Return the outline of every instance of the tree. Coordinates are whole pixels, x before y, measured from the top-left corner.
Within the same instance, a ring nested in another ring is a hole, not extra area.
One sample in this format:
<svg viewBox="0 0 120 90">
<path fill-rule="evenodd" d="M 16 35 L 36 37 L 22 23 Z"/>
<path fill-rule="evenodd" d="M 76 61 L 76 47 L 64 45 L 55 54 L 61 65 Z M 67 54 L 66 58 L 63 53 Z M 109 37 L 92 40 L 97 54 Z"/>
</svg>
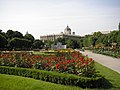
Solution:
<svg viewBox="0 0 120 90">
<path fill-rule="evenodd" d="M 7 37 L 5 32 L 2 32 L 1 28 L 0 30 L 0 34 L 3 35 L 6 39 Z"/>
<path fill-rule="evenodd" d="M 83 46 L 85 47 L 89 47 L 91 44 L 92 46 L 91 41 L 91 35 L 85 35 L 85 37 L 83 39 Z"/>
<path fill-rule="evenodd" d="M 7 37 L 10 39 L 17 37 L 18 38 L 23 38 L 23 34 L 17 31 L 9 30 L 6 32 Z"/>
<path fill-rule="evenodd" d="M 79 47 L 82 48 L 83 46 L 83 38 L 82 38 L 78 40 Z"/>
<path fill-rule="evenodd" d="M 118 34 L 119 31 L 112 31 L 112 32 L 108 34 L 108 41 L 111 43 L 116 43 L 117 42 L 117 38 Z"/>
<path fill-rule="evenodd" d="M 58 38 L 54 41 L 56 45 L 59 41 L 60 42 L 64 45 L 65 45 L 65 40 L 66 42 L 65 38 Z"/>
<path fill-rule="evenodd" d="M 109 46 L 110 44 L 110 42 L 108 38 L 108 34 L 104 35 L 104 37 L 101 43 L 105 44 L 103 45 L 105 46 Z"/>
<path fill-rule="evenodd" d="M 98 38 L 98 39 L 96 43 L 97 44 L 103 43 L 103 41 L 106 35 L 104 34 L 102 35 Z"/>
<path fill-rule="evenodd" d="M 101 43 L 99 42 L 101 35 L 102 37 L 102 33 L 100 32 L 94 32 L 94 33 L 91 39 L 92 39 L 92 44 L 93 48 L 95 45 Z"/>
<path fill-rule="evenodd" d="M 33 44 L 33 48 L 40 49 L 42 49 L 44 47 L 44 43 L 40 40 L 38 39 L 36 40 L 35 40 Z"/>
<path fill-rule="evenodd" d="M 14 31 L 12 30 L 8 30 L 6 33 L 7 37 L 11 39 L 13 37 Z"/>
<path fill-rule="evenodd" d="M 19 38 L 23 38 L 23 34 L 21 32 L 15 31 L 14 31 L 13 35 L 13 39 L 15 37 Z"/>
<path fill-rule="evenodd" d="M 78 41 L 80 40 L 77 40 L 73 39 L 73 47 L 74 49 L 79 48 L 80 48 L 79 43 Z"/>
<path fill-rule="evenodd" d="M 46 48 L 50 48 L 53 43 L 53 41 L 47 40 L 44 42 Z"/>
<path fill-rule="evenodd" d="M 0 34 L 0 48 L 2 48 L 6 47 L 7 41 L 7 40 L 4 36 Z"/>
<path fill-rule="evenodd" d="M 117 42 L 120 47 L 120 32 L 118 32 L 117 41 Z"/>
<path fill-rule="evenodd" d="M 99 30 L 98 32 L 94 32 L 93 36 L 97 38 L 101 36 L 102 34 Z"/>
<path fill-rule="evenodd" d="M 74 47 L 73 43 L 74 44 L 73 40 L 69 39 L 65 42 L 67 42 L 67 47 L 70 48 L 74 48 Z"/>
<path fill-rule="evenodd" d="M 10 47 L 13 48 L 30 48 L 31 46 L 31 41 L 30 41 L 26 39 L 16 38 L 12 38 L 9 43 Z"/>
<path fill-rule="evenodd" d="M 99 38 L 93 36 L 89 38 L 91 39 L 88 41 L 90 41 L 90 45 L 92 45 L 94 47 L 95 46 L 98 39 Z"/>
<path fill-rule="evenodd" d="M 29 33 L 25 34 L 24 38 L 31 41 L 33 43 L 34 42 L 34 38 L 32 34 L 27 34 Z"/>
</svg>

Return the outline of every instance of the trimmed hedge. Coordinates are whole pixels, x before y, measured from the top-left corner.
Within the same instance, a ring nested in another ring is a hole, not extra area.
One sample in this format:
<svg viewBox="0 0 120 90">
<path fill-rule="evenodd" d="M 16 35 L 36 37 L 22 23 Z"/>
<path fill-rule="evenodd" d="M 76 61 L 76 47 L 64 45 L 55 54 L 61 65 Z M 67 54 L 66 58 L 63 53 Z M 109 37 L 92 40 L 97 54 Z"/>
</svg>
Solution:
<svg viewBox="0 0 120 90">
<path fill-rule="evenodd" d="M 58 84 L 69 85 L 79 86 L 83 88 L 97 88 L 102 87 L 103 82 L 104 78 L 104 77 L 100 75 L 96 75 L 98 76 L 94 78 L 82 77 L 71 74 L 67 74 L 55 72 L 50 71 L 38 70 L 34 69 L 20 68 L 10 67 L 4 66 L 0 66 L 0 73 L 3 74 L 16 75 L 26 77 L 28 77 L 41 80 L 50 82 Z"/>
</svg>

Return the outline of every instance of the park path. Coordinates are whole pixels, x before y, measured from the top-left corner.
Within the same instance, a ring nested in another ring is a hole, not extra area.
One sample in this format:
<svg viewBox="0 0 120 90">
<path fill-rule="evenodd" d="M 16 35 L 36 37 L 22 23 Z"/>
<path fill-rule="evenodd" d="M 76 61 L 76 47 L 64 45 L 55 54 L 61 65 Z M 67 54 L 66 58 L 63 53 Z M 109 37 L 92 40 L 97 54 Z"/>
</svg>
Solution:
<svg viewBox="0 0 120 90">
<path fill-rule="evenodd" d="M 92 58 L 94 58 L 92 59 L 99 63 L 117 72 L 120 74 L 120 59 L 111 57 L 109 56 L 107 56 L 99 54 L 92 53 L 91 51 L 85 50 L 85 52 L 83 52 L 79 51 L 85 55 L 87 55 Z"/>
</svg>

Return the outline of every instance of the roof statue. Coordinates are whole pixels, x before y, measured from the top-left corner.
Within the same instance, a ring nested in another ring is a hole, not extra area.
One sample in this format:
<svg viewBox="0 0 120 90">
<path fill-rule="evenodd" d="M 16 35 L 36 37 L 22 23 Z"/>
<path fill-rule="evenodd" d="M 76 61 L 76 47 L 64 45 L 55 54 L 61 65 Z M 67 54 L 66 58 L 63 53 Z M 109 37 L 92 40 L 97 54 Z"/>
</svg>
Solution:
<svg viewBox="0 0 120 90">
<path fill-rule="evenodd" d="M 68 25 L 67 26 L 64 30 L 64 34 L 71 34 L 71 30 Z"/>
</svg>

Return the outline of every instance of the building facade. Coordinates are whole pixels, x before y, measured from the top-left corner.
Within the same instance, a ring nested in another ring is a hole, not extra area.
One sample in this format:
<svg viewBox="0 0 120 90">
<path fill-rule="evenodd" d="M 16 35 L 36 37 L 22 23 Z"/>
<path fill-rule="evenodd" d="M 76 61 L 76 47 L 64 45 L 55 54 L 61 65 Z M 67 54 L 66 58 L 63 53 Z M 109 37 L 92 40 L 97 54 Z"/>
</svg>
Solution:
<svg viewBox="0 0 120 90">
<path fill-rule="evenodd" d="M 40 36 L 40 40 L 44 41 L 47 40 L 54 41 L 58 38 L 64 38 L 71 39 L 69 38 L 79 39 L 81 37 L 79 35 L 75 35 L 75 32 L 71 32 L 71 30 L 68 25 L 64 30 L 64 34 L 62 31 L 60 34 L 56 34 L 48 35 Z"/>
</svg>

